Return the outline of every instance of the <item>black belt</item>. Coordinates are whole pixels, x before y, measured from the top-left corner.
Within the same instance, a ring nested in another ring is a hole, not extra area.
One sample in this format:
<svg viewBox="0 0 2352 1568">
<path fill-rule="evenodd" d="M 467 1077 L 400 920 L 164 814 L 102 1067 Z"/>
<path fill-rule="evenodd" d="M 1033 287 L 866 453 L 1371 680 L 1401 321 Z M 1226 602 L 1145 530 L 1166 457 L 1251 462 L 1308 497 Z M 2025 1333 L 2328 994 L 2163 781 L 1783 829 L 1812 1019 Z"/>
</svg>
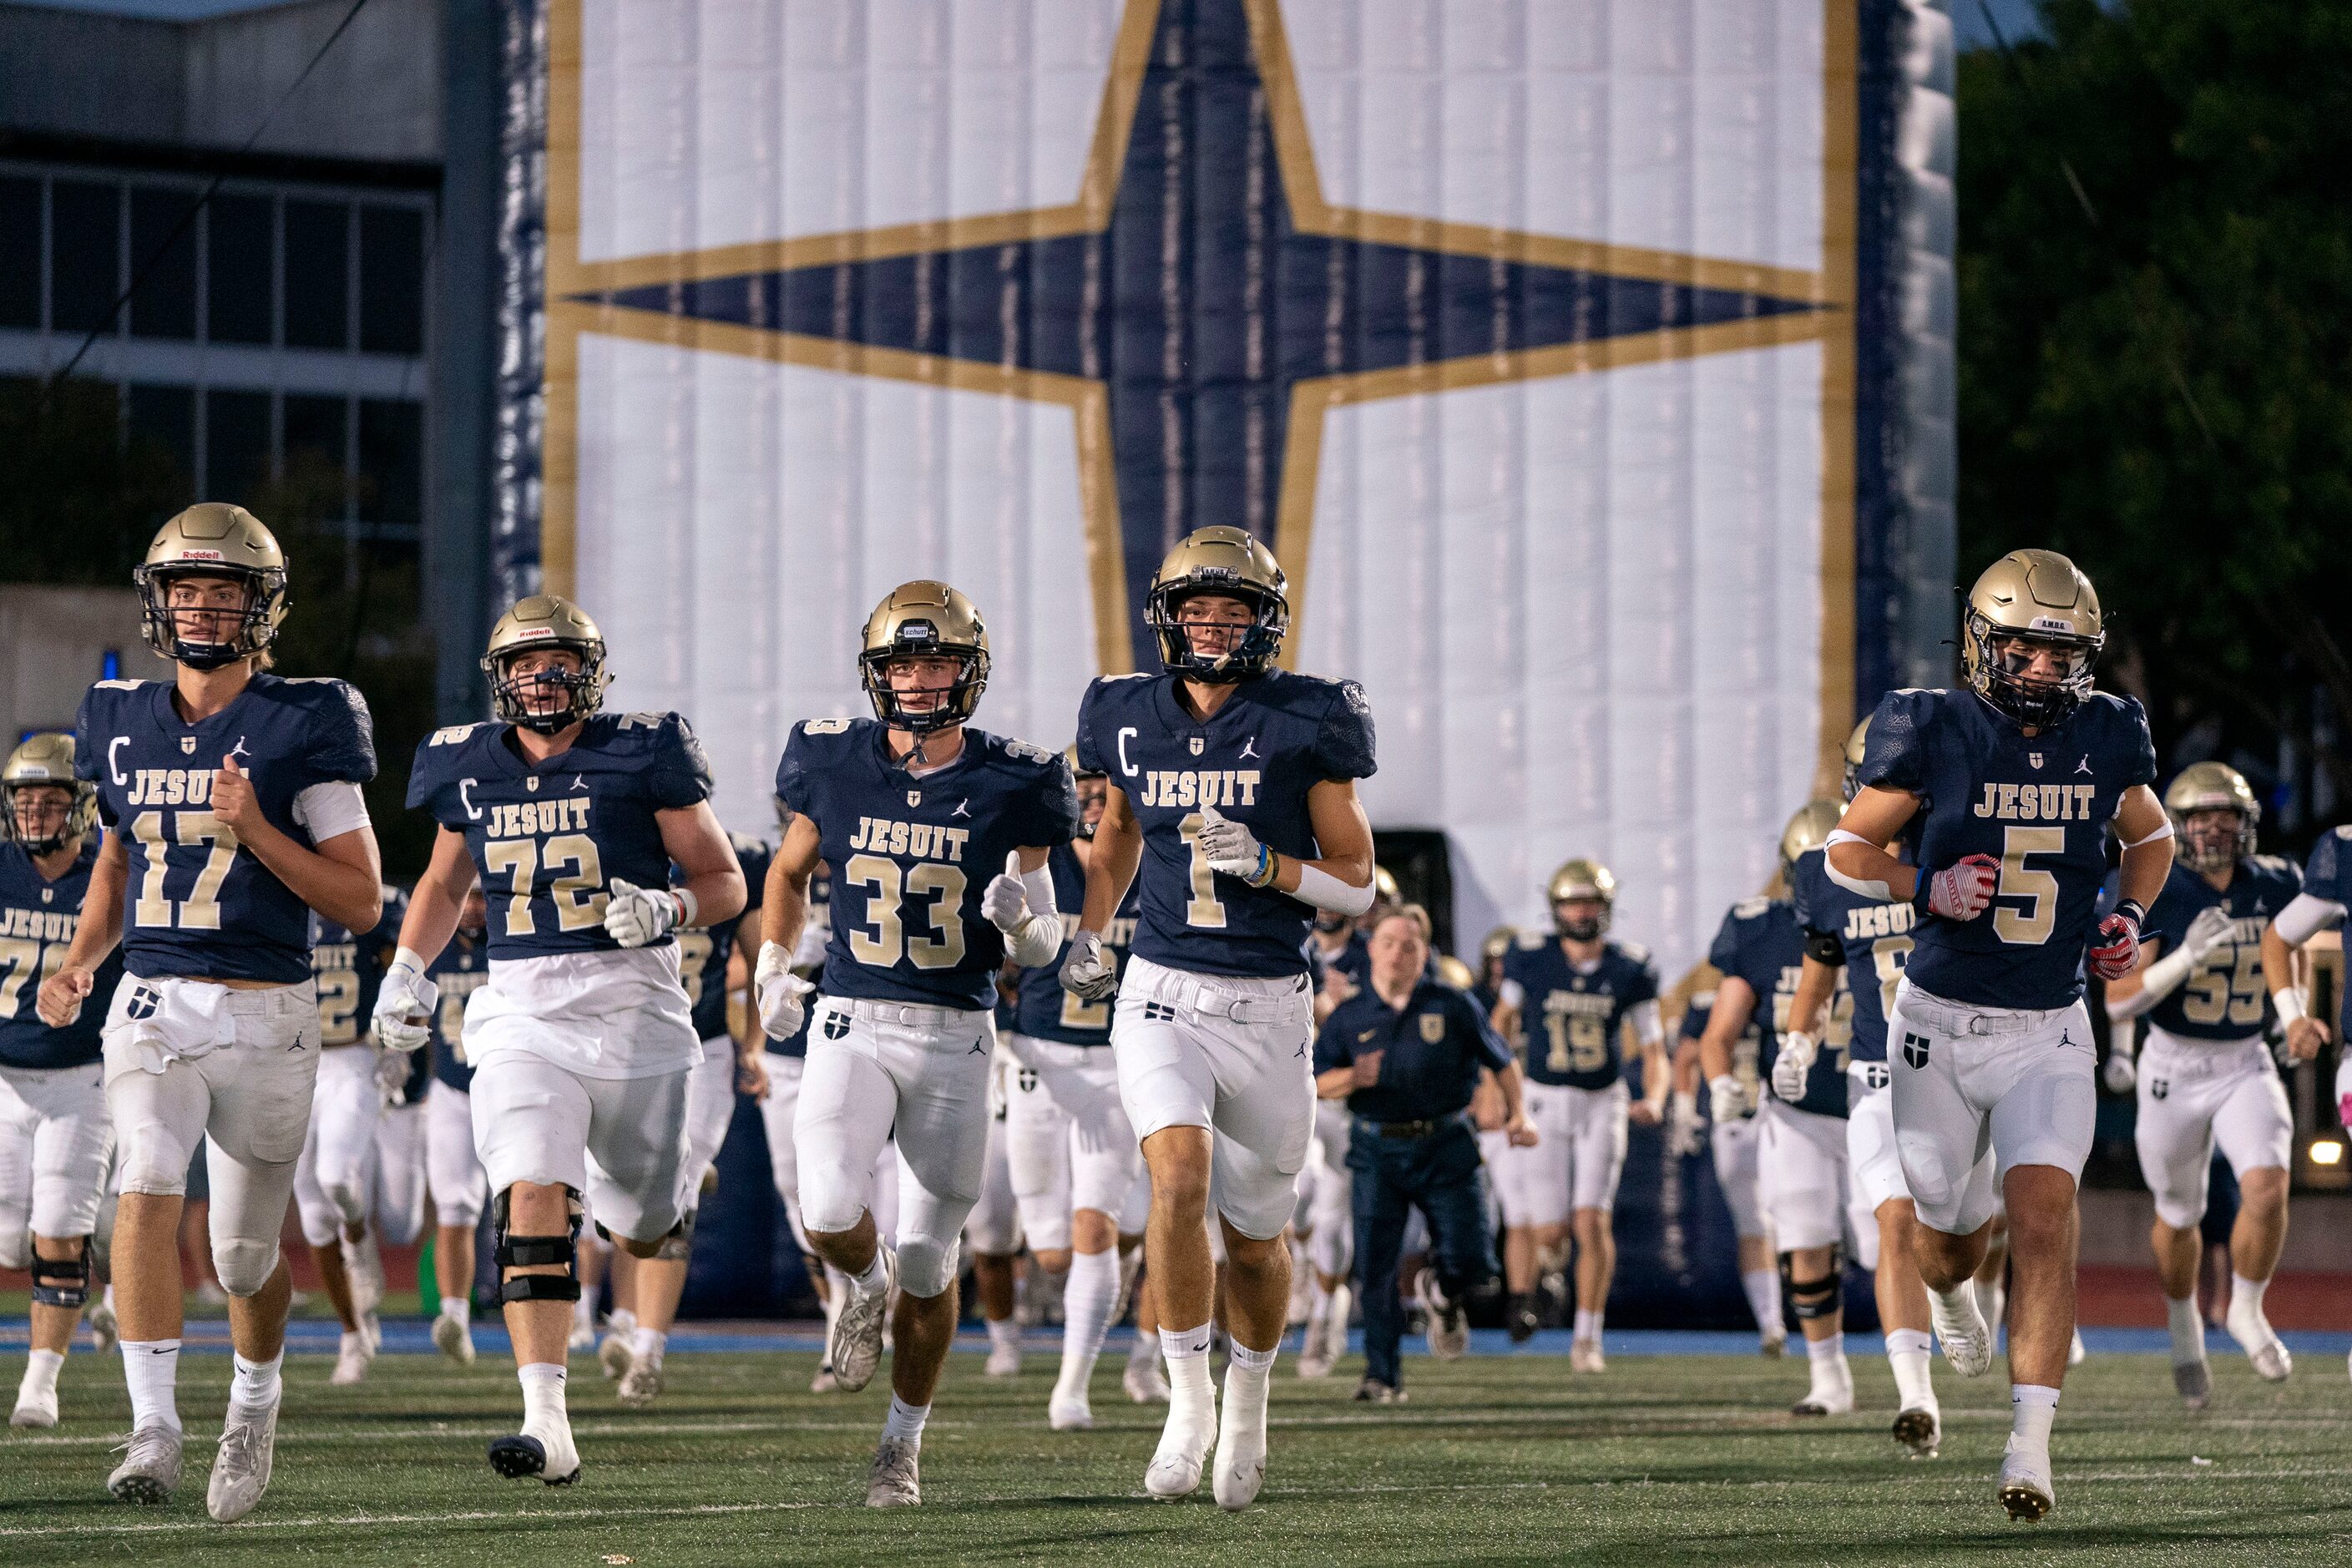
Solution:
<svg viewBox="0 0 2352 1568">
<path fill-rule="evenodd" d="M 1377 1121 L 1360 1116 L 1355 1119 L 1359 1125 L 1383 1137 L 1404 1141 L 1421 1140 L 1452 1129 L 1463 1122 L 1464 1113 L 1456 1112 L 1434 1119 L 1398 1121 Z"/>
</svg>

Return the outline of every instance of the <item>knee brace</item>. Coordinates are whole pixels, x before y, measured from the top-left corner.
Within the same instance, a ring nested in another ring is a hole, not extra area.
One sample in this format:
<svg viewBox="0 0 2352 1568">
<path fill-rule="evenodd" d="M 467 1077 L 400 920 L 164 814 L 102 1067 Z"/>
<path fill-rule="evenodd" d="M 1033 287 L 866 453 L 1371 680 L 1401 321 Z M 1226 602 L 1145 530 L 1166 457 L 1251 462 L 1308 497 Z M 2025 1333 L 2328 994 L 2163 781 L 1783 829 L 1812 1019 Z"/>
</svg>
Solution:
<svg viewBox="0 0 2352 1568">
<path fill-rule="evenodd" d="M 959 1243 L 952 1237 L 944 1242 L 927 1236 L 901 1237 L 897 1248 L 899 1285 L 905 1295 L 926 1300 L 942 1294 L 953 1285 L 958 1276 Z"/>
<path fill-rule="evenodd" d="M 1777 1256 L 1783 1295 L 1795 1317 L 1801 1321 L 1820 1320 L 1834 1316 L 1841 1308 L 1841 1288 L 1844 1259 L 1843 1243 L 1832 1244 L 1829 1273 L 1822 1279 L 1800 1282 L 1794 1277 L 1794 1253 L 1783 1251 Z"/>
<path fill-rule="evenodd" d="M 661 1240 L 656 1258 L 666 1261 L 685 1262 L 689 1258 L 697 1215 L 696 1210 L 687 1210 L 677 1224 Z"/>
<path fill-rule="evenodd" d="M 494 1259 L 500 1275 L 499 1301 L 547 1300 L 577 1301 L 582 1294 L 577 1264 L 577 1246 L 583 1214 L 577 1196 L 568 1191 L 570 1214 L 567 1233 L 562 1236 L 517 1236 L 509 1233 L 510 1191 L 501 1191 L 493 1200 Z M 507 1278 L 509 1268 L 561 1265 L 566 1269 L 565 1275 L 523 1274 Z"/>
<path fill-rule="evenodd" d="M 37 1304 L 78 1310 L 88 1301 L 91 1279 L 91 1247 L 89 1238 L 83 1238 L 78 1257 L 71 1259 L 50 1259 L 35 1253 L 30 1261 L 32 1283 L 31 1299 Z"/>
</svg>

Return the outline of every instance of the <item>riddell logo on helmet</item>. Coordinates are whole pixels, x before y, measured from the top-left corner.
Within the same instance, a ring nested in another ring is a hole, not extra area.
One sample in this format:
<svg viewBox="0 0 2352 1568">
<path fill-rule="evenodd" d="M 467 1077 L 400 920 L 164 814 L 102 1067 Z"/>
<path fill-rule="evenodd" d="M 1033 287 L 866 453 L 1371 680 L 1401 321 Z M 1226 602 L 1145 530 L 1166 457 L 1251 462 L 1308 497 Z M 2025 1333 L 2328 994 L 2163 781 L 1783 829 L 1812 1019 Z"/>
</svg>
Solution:
<svg viewBox="0 0 2352 1568">
<path fill-rule="evenodd" d="M 555 628 L 548 626 L 525 626 L 517 628 L 513 634 L 518 640 L 530 640 L 552 637 L 556 636 Z"/>
<path fill-rule="evenodd" d="M 210 561 L 220 561 L 225 559 L 224 552 L 215 550 L 184 548 L 181 552 L 181 559 L 185 560 Z"/>
</svg>

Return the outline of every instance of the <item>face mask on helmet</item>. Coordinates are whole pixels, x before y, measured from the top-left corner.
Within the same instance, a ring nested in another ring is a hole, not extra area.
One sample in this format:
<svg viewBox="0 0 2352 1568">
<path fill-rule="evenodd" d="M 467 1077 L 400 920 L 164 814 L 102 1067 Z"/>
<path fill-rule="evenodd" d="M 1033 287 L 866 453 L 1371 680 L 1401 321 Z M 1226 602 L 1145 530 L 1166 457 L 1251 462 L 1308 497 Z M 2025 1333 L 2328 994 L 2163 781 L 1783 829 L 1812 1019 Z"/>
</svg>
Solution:
<svg viewBox="0 0 2352 1568">
<path fill-rule="evenodd" d="M 1581 942 L 1598 940 L 1609 928 L 1611 910 L 1606 902 L 1591 899 L 1575 899 L 1561 901 L 1554 906 L 1555 927 L 1559 935 L 1569 940 Z"/>
<path fill-rule="evenodd" d="M 1285 601 L 1255 584 L 1237 580 L 1202 584 L 1195 581 L 1154 588 L 1147 606 L 1147 620 L 1159 635 L 1163 666 L 1170 672 L 1209 684 L 1232 683 L 1263 672 L 1278 658 L 1288 615 Z"/>
<path fill-rule="evenodd" d="M 503 653 L 491 661 L 490 681 L 496 713 L 501 720 L 541 733 L 556 733 L 595 714 L 600 705 L 603 688 L 601 651 L 568 642 L 556 644 L 542 642 Z M 516 668 L 525 658 L 547 652 L 551 647 L 564 648 L 581 660 L 577 669 L 551 664 L 520 674 Z"/>
<path fill-rule="evenodd" d="M 82 835 L 89 811 L 82 806 L 82 792 L 57 783 L 9 784 L 5 788 L 6 836 L 35 858 L 49 855 Z"/>
<path fill-rule="evenodd" d="M 2240 811 L 2228 808 L 2195 810 L 2176 821 L 2179 846 L 2176 858 L 2188 869 L 2200 872 L 2218 870 L 2234 864 L 2240 858 L 2252 853 L 2253 828 Z"/>
<path fill-rule="evenodd" d="M 878 718 L 889 728 L 921 736 L 963 722 L 971 717 L 987 681 L 988 657 L 984 650 L 946 647 L 908 638 L 888 647 L 860 656 L 862 679 Z M 945 684 L 928 679 L 919 666 L 910 680 L 893 680 L 893 668 L 934 660 L 952 663 L 954 674 Z"/>
<path fill-rule="evenodd" d="M 275 636 L 275 612 L 282 608 L 285 593 L 282 573 L 268 574 L 208 563 L 200 567 L 138 567 L 132 574 L 141 597 L 148 643 L 162 657 L 199 670 L 217 668 L 262 653 Z"/>
<path fill-rule="evenodd" d="M 2062 721 L 2091 693 L 2094 647 L 2082 640 L 2030 636 L 1996 627 L 1982 616 L 1971 614 L 1969 633 L 1972 645 L 1972 685 L 1989 703 L 2023 726 L 2042 728 Z"/>
</svg>

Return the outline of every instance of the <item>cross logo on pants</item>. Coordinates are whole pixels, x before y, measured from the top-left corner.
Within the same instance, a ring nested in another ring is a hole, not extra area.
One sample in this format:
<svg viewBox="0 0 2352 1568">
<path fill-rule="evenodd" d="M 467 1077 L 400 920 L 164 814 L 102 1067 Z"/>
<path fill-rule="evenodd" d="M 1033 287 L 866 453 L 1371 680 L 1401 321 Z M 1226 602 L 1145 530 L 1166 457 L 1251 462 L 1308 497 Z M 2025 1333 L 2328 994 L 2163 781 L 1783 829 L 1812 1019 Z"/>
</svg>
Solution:
<svg viewBox="0 0 2352 1568">
<path fill-rule="evenodd" d="M 1915 1070 L 1923 1068 L 1928 1060 L 1930 1050 L 1930 1041 L 1926 1037 L 1914 1034 L 1905 1033 L 1903 1047 L 1906 1060 Z"/>
</svg>

